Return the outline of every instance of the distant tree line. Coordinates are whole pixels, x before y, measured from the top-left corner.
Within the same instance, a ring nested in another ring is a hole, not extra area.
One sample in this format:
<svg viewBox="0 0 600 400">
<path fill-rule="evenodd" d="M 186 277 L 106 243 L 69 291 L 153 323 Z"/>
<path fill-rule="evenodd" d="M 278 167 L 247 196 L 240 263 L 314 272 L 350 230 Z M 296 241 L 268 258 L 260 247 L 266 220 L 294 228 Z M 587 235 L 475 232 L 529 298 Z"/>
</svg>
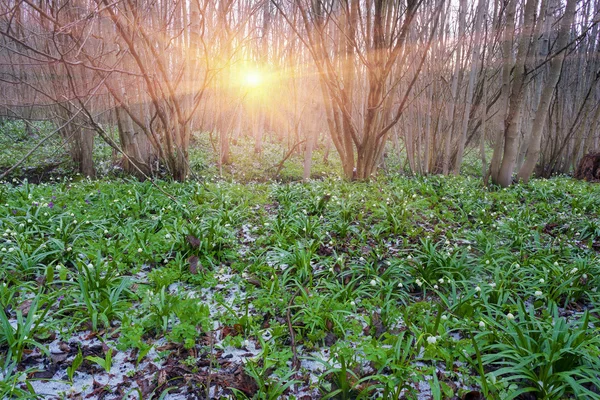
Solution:
<svg viewBox="0 0 600 400">
<path fill-rule="evenodd" d="M 600 0 L 395 0 L 122 0 L 3 0 L 0 5 L 0 115 L 9 118 L 52 121 L 83 175 L 95 175 L 92 153 L 95 140 L 105 140 L 121 158 L 124 170 L 141 178 L 151 176 L 160 162 L 176 180 L 185 180 L 190 171 L 188 154 L 193 131 L 212 135 L 220 166 L 231 164 L 230 143 L 243 135 L 253 138 L 258 156 L 266 134 L 278 139 L 291 151 L 301 149 L 305 155 L 304 175 L 309 178 L 312 153 L 318 144 L 337 149 L 346 179 L 369 179 L 381 165 L 387 148 L 399 153 L 414 174 L 459 174 L 466 152 L 477 152 L 485 179 L 505 187 L 518 180 L 569 172 L 586 153 L 599 148 L 600 98 L 600 45 L 599 36 Z M 492 149 L 489 161 L 485 150 Z"/>
</svg>

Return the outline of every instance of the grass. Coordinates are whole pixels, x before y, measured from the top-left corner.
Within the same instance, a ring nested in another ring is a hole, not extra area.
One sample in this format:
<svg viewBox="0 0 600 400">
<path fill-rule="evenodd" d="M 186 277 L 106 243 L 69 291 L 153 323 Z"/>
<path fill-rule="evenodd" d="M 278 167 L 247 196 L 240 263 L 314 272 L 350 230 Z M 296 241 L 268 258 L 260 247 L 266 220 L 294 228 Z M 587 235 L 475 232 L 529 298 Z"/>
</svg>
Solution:
<svg viewBox="0 0 600 400">
<path fill-rule="evenodd" d="M 196 366 L 219 354 L 216 348 L 246 348 L 251 341 L 260 353 L 248 356 L 247 376 L 256 381 L 258 391 L 246 397 L 271 398 L 312 390 L 311 395 L 336 398 L 416 396 L 425 381 L 434 397 L 447 398 L 473 390 L 486 392 L 487 398 L 510 398 L 529 391 L 538 398 L 557 399 L 572 397 L 598 398 L 598 304 L 600 187 L 566 178 L 539 180 L 504 190 L 485 189 L 477 179 L 458 177 L 407 178 L 395 176 L 368 183 L 349 183 L 334 178 L 303 184 L 254 183 L 245 185 L 223 181 L 177 183 L 156 181 L 159 186 L 179 199 L 173 203 L 148 182 L 125 180 L 63 180 L 50 184 L 6 183 L 0 194 L 0 265 L 2 316 L 0 343 L 4 376 L 32 373 L 13 366 L 28 357 L 46 358 L 47 347 L 54 336 L 65 340 L 81 331 L 94 331 L 109 347 L 134 354 L 139 364 L 160 339 L 192 351 L 192 360 L 178 360 Z M 17 397 L 29 389 L 6 378 L 0 389 Z M 110 353 L 86 358 L 110 370 Z M 291 363 L 298 356 L 301 367 L 292 375 Z M 316 358 L 323 374 L 307 366 Z M 22 304 L 34 300 L 25 318 Z"/>
<path fill-rule="evenodd" d="M 176 392 L 204 397 L 272 398 L 459 398 L 480 395 L 490 399 L 505 399 L 528 395 L 538 399 L 600 398 L 598 322 L 598 288 L 600 284 L 600 186 L 561 177 L 501 189 L 483 187 L 480 177 L 408 177 L 390 172 L 402 169 L 395 158 L 389 158 L 388 171 L 369 183 L 340 181 L 338 160 L 333 153 L 325 164 L 322 146 L 314 154 L 313 182 L 301 183 L 301 154 L 291 156 L 277 177 L 273 168 L 283 157 L 281 145 L 266 139 L 260 162 L 248 151 L 252 143 L 242 140 L 232 145 L 233 164 L 219 171 L 207 136 L 198 136 L 190 158 L 195 179 L 182 183 L 166 181 L 142 182 L 109 174 L 107 179 L 91 180 L 75 175 L 63 176 L 71 167 L 52 173 L 38 185 L 14 176 L 0 188 L 0 398 L 45 398 L 47 381 L 58 385 L 53 395 L 66 398 L 71 395 L 164 398 Z M 26 150 L 25 138 L 3 156 L 2 165 L 10 165 Z M 111 169 L 110 152 L 100 146 L 95 154 L 108 173 Z M 46 152 L 23 167 L 22 174 L 47 158 Z M 475 156 L 467 165 L 477 174 L 478 162 Z M 17 136 L 23 127 L 2 125 Z M 59 147 L 46 146 L 45 151 L 59 156 Z M 171 201 L 155 185 L 178 199 Z M 57 346 L 65 356 L 56 360 Z"/>
</svg>

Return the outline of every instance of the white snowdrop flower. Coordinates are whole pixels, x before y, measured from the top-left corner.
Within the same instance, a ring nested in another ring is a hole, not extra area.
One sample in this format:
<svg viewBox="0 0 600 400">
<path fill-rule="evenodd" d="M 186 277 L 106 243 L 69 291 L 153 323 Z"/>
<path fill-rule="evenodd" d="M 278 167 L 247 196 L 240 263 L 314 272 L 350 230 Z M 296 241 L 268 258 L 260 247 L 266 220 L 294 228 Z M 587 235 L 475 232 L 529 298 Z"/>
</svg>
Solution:
<svg viewBox="0 0 600 400">
<path fill-rule="evenodd" d="M 574 267 L 576 268 L 574 268 L 569 272 L 572 274 L 574 274 L 578 272 L 578 268 Z"/>
<path fill-rule="evenodd" d="M 399 284 L 398 282 L 398 286 L 397 284 L 398 288 L 403 288 L 403 284 L 400 282 Z"/>
<path fill-rule="evenodd" d="M 475 291 L 477 292 L 481 292 L 481 288 L 478 286 L 476 286 Z"/>
<path fill-rule="evenodd" d="M 486 260 L 485 264 L 488 265 L 490 264 L 490 261 L 488 260 Z"/>
<path fill-rule="evenodd" d="M 415 194 L 414 193 L 412 197 L 415 198 L 418 196 Z"/>
<path fill-rule="evenodd" d="M 22 228 L 25 226 L 22 222 L 20 225 L 19 223 L 19 227 Z"/>
<path fill-rule="evenodd" d="M 8 235 L 8 233 L 3 233 L 3 237 L 7 237 Z"/>
<path fill-rule="evenodd" d="M 50 215 L 46 212 L 42 215 L 46 216 Z"/>
<path fill-rule="evenodd" d="M 478 324 L 481 329 L 485 328 L 485 323 L 482 321 L 480 321 L 479 324 Z"/>
<path fill-rule="evenodd" d="M 74 213 L 71 213 L 70 216 L 73 217 L 74 217 Z"/>
<path fill-rule="evenodd" d="M 108 234 L 109 232 L 109 231 L 105 229 L 104 232 L 104 234 Z"/>
<path fill-rule="evenodd" d="M 356 304 L 355 301 L 351 301 L 350 303 L 352 307 L 353 305 L 353 307 L 357 305 Z"/>
<path fill-rule="evenodd" d="M 517 263 L 513 266 L 515 266 L 515 268 L 520 268 L 520 264 Z"/>
<path fill-rule="evenodd" d="M 6 243 L 10 244 L 11 242 L 12 244 L 12 240 L 8 239 L 7 238 Z"/>
<path fill-rule="evenodd" d="M 507 319 L 510 320 L 514 320 L 515 318 L 515 316 L 513 314 L 509 312 L 506 316 Z"/>
<path fill-rule="evenodd" d="M 139 248 L 137 249 L 138 253 L 142 253 L 143 251 L 143 249 L 141 248 Z"/>
<path fill-rule="evenodd" d="M 540 277 L 539 282 L 541 284 L 545 283 L 545 281 L 542 277 L 541 279 Z"/>
<path fill-rule="evenodd" d="M 445 283 L 444 282 L 444 278 L 440 278 L 439 280 L 438 278 L 438 282 L 441 284 Z"/>
<path fill-rule="evenodd" d="M 168 263 L 168 260 L 167 259 L 163 259 L 163 263 L 166 264 Z"/>
<path fill-rule="evenodd" d="M 435 344 L 437 342 L 437 338 L 434 336 L 430 336 L 427 338 L 427 342 L 430 344 Z"/>
<path fill-rule="evenodd" d="M 370 282 L 371 287 L 372 286 L 376 286 L 377 285 L 377 281 L 374 279 L 373 278 Z"/>
<path fill-rule="evenodd" d="M 32 223 L 32 220 L 30 219 L 27 220 L 28 223 Z"/>
<path fill-rule="evenodd" d="M 537 292 L 536 290 L 534 294 L 536 298 L 537 296 L 538 298 L 543 296 L 543 292 L 539 290 L 537 290 Z"/>
<path fill-rule="evenodd" d="M 8 250 L 8 252 L 13 252 L 15 250 L 14 247 L 10 247 Z"/>
<path fill-rule="evenodd" d="M 6 247 L 4 247 L 0 250 L 3 252 L 6 252 L 7 251 Z"/>
<path fill-rule="evenodd" d="M 66 251 L 68 252 L 72 251 L 72 247 L 67 247 Z"/>
<path fill-rule="evenodd" d="M 582 277 L 585 281 L 588 277 L 588 275 L 587 274 L 583 274 Z"/>
<path fill-rule="evenodd" d="M 446 240 L 445 243 L 445 245 L 450 245 L 450 241 L 448 240 Z"/>
<path fill-rule="evenodd" d="M 76 220 L 74 220 L 73 223 L 76 224 L 79 222 Z"/>
<path fill-rule="evenodd" d="M 420 279 L 416 279 L 415 282 L 419 287 L 421 287 L 423 283 Z"/>
<path fill-rule="evenodd" d="M 494 282 L 493 282 L 488 285 L 493 288 L 494 288 L 498 285 Z"/>
<path fill-rule="evenodd" d="M 432 287 L 437 290 L 439 288 L 437 284 L 436 284 Z"/>
<path fill-rule="evenodd" d="M 554 266 L 559 266 L 559 264 L 556 260 L 554 263 Z"/>
<path fill-rule="evenodd" d="M 445 321 L 449 318 L 445 315 L 442 315 L 441 318 L 441 319 Z"/>
<path fill-rule="evenodd" d="M 330 267 L 329 270 L 332 274 L 333 273 L 336 271 L 334 271 L 334 267 Z"/>
<path fill-rule="evenodd" d="M 412 257 L 410 254 L 407 256 L 407 260 L 408 258 L 409 260 L 413 258 Z"/>
</svg>

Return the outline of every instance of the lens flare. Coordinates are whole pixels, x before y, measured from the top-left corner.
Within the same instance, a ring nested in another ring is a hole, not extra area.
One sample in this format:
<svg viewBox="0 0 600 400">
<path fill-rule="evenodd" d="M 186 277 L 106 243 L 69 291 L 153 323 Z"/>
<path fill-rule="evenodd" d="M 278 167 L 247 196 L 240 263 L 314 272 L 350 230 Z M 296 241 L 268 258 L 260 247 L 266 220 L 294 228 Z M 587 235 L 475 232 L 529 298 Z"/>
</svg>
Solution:
<svg viewBox="0 0 600 400">
<path fill-rule="evenodd" d="M 244 77 L 244 82 L 246 86 L 251 87 L 256 87 L 260 86 L 263 81 L 263 77 L 259 71 L 257 70 L 250 70 L 245 72 Z"/>
</svg>

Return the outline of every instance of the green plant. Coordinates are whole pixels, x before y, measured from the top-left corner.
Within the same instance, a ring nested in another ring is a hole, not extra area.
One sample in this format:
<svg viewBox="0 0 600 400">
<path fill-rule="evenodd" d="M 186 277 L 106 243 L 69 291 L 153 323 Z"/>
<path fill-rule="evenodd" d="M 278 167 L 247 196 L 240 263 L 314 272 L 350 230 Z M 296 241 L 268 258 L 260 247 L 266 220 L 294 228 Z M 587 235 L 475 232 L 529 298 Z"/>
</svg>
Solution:
<svg viewBox="0 0 600 400">
<path fill-rule="evenodd" d="M 96 356 L 88 356 L 84 358 L 99 365 L 101 367 L 109 374 L 112 367 L 112 353 L 113 353 L 112 349 L 108 349 L 105 354 L 105 357 L 103 358 Z"/>
<path fill-rule="evenodd" d="M 27 379 L 27 375 L 35 371 L 35 368 L 28 368 L 22 371 L 18 369 L 18 363 L 8 358 L 0 371 L 2 378 L 0 381 L 0 398 L 7 399 L 13 398 L 26 400 L 29 399 L 38 399 L 41 397 L 36 394 L 32 384 Z"/>
<path fill-rule="evenodd" d="M 125 351 L 129 349 L 137 349 L 137 354 L 136 363 L 139 364 L 141 360 L 145 357 L 152 348 L 152 345 L 148 344 L 142 337 L 145 333 L 145 329 L 140 321 L 134 321 L 127 315 L 123 318 L 122 323 L 121 334 L 119 338 L 119 342 L 117 345 L 117 349 L 121 351 Z"/>
<path fill-rule="evenodd" d="M 493 372 L 493 375 L 509 383 L 517 383 L 520 387 L 505 398 L 515 398 L 522 393 L 528 392 L 545 399 L 561 399 L 568 395 L 573 395 L 579 398 L 600 398 L 600 396 L 589 389 L 588 384 L 596 387 L 600 386 L 600 379 L 597 373 L 600 369 L 599 352 L 600 339 L 588 330 L 589 312 L 585 312 L 581 320 L 575 323 L 569 323 L 565 318 L 560 316 L 556 304 L 549 304 L 547 313 L 541 318 L 537 317 L 532 307 L 528 309 L 521 301 L 515 320 L 500 324 L 496 327 L 501 331 L 496 340 L 489 342 L 482 350 L 482 363 L 501 367 Z"/>
<path fill-rule="evenodd" d="M 83 361 L 83 356 L 81 350 L 82 349 L 79 349 L 77 354 L 74 358 L 71 364 L 67 369 L 67 375 L 69 379 L 70 382 L 73 382 L 73 380 L 75 373 Z"/>
<path fill-rule="evenodd" d="M 50 355 L 48 349 L 36 340 L 35 336 L 43 326 L 44 320 L 49 311 L 49 307 L 46 307 L 46 299 L 42 294 L 38 294 L 32 300 L 26 317 L 24 317 L 21 309 L 16 309 L 16 322 L 14 328 L 10 320 L 4 309 L 0 310 L 0 344 L 4 344 L 8 346 L 7 358 L 12 359 L 19 363 L 22 359 L 24 350 L 30 346 L 36 347 L 48 356 Z"/>
<path fill-rule="evenodd" d="M 384 333 L 381 342 L 373 339 L 363 344 L 361 349 L 364 353 L 365 359 L 371 362 L 376 372 L 368 378 L 373 382 L 374 387 L 379 388 L 382 392 L 383 399 L 399 399 L 404 394 L 409 393 L 414 391 L 411 385 L 416 376 L 420 375 L 418 370 L 415 366 L 414 361 L 418 354 L 418 348 L 415 344 L 414 337 L 405 330 L 396 335 Z"/>
<path fill-rule="evenodd" d="M 320 380 L 321 384 L 321 389 L 324 395 L 322 399 L 332 399 L 332 398 L 344 400 L 348 399 L 365 398 L 374 387 L 368 386 L 364 388 L 360 387 L 363 380 L 353 371 L 357 364 L 356 355 L 352 349 L 348 347 L 336 347 L 335 352 L 332 353 L 332 359 L 328 361 L 320 359 L 315 359 L 315 361 L 322 363 L 326 369 Z"/>
<path fill-rule="evenodd" d="M 123 313 L 128 309 L 130 304 L 127 297 L 130 293 L 129 289 L 131 282 L 129 278 L 120 276 L 116 268 L 108 263 L 103 263 L 102 259 L 99 255 L 96 265 L 82 263 L 79 268 L 79 273 L 77 276 L 77 301 L 72 307 L 81 311 L 91 322 L 92 330 L 96 331 L 100 322 L 105 327 L 109 327 L 113 319 L 122 317 Z"/>
<path fill-rule="evenodd" d="M 256 382 L 258 389 L 252 398 L 258 400 L 273 400 L 280 399 L 289 388 L 301 382 L 293 378 L 296 372 L 287 368 L 286 361 L 291 358 L 291 352 L 275 352 L 269 344 L 260 338 L 261 353 L 254 359 L 245 364 L 245 372 Z M 232 389 L 235 394 L 241 398 L 248 398 L 244 393 L 236 389 Z"/>
</svg>

